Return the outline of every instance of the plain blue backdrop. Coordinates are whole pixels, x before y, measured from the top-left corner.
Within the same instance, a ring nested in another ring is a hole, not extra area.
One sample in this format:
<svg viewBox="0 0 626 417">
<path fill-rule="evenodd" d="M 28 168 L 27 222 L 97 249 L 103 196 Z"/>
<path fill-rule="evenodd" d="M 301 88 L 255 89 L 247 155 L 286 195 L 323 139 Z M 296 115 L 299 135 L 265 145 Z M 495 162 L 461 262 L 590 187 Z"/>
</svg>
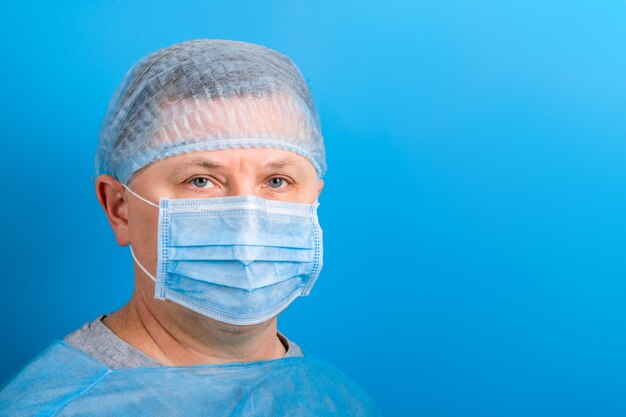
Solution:
<svg viewBox="0 0 626 417">
<path fill-rule="evenodd" d="M 0 172 L 2 180 L 0 215 L 2 266 L 0 380 L 5 381 L 51 340 L 59 338 L 100 314 L 113 311 L 128 301 L 132 288 L 132 263 L 128 248 L 118 248 L 91 186 L 98 128 L 110 98 L 130 65 L 145 54 L 180 41 L 198 38 L 236 39 L 262 44 L 290 56 L 302 70 L 318 106 L 327 148 L 329 169 L 319 211 L 325 234 L 325 267 L 309 298 L 298 299 L 279 319 L 279 329 L 307 350 L 329 361 L 366 388 L 386 416 L 625 416 L 626 404 L 626 4 L 622 1 L 247 1 L 124 1 L 16 2 L 3 6 L 0 78 L 2 92 Z"/>
</svg>

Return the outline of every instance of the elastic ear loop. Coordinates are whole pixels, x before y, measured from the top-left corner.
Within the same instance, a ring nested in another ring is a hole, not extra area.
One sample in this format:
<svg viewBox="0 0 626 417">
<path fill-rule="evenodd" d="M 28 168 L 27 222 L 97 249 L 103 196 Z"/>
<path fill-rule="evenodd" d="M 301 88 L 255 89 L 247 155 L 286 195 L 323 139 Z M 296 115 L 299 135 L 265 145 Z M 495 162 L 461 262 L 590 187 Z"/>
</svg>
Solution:
<svg viewBox="0 0 626 417">
<path fill-rule="evenodd" d="M 135 254 L 132 248 L 132 245 L 129 244 L 130 251 L 132 256 L 134 260 L 143 272 L 151 279 L 156 283 L 156 278 L 140 263 Z M 159 208 L 159 206 L 144 198 L 137 194 L 124 184 L 122 184 L 126 189 L 128 191 L 133 195 L 143 201 L 150 205 L 155 206 L 153 207 Z"/>
<path fill-rule="evenodd" d="M 143 272 L 151 279 L 156 283 L 156 278 L 149 272 L 147 270 L 139 261 L 134 253 L 133 248 L 132 250 L 132 245 L 129 245 L 130 251 L 132 256 L 134 260 Z"/>
<path fill-rule="evenodd" d="M 139 199 L 145 202 L 150 205 L 155 206 L 153 207 L 159 208 L 159 205 L 156 204 L 150 201 L 139 195 L 129 188 L 127 185 L 123 184 L 122 184 L 126 189 L 126 190 Z"/>
</svg>

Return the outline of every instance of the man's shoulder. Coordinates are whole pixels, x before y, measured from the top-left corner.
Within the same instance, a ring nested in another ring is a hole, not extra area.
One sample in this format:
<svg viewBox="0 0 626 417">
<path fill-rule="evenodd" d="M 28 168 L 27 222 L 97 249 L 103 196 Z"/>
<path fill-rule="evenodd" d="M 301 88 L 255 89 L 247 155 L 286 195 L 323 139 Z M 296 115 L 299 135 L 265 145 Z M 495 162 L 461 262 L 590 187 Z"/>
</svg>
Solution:
<svg viewBox="0 0 626 417">
<path fill-rule="evenodd" d="M 0 389 L 0 415 L 22 416 L 41 415 L 53 415 L 73 398 L 88 389 L 97 381 L 104 377 L 110 370 L 92 357 L 62 341 L 54 341 L 27 364 L 11 379 Z"/>
<path fill-rule="evenodd" d="M 364 389 L 360 385 L 338 368 L 318 356 L 307 353 L 306 356 L 289 358 L 285 358 L 286 372 L 294 375 L 286 378 L 301 381 L 300 389 L 309 390 L 318 394 L 316 398 L 320 401 L 331 401 L 345 410 L 354 410 L 356 415 L 365 415 L 369 416 L 380 415 L 377 407 Z"/>
<path fill-rule="evenodd" d="M 222 416 L 234 405 L 231 401 L 246 392 L 243 400 L 235 406 L 247 411 L 241 415 L 255 415 L 261 403 L 266 410 L 280 410 L 275 415 L 336 415 L 333 410 L 343 410 L 339 415 L 354 416 L 378 416 L 377 409 L 362 388 L 335 367 L 320 359 L 309 355 L 252 363 L 225 364 L 184 367 L 167 367 L 115 370 L 109 368 L 91 356 L 61 341 L 56 341 L 35 358 L 0 390 L 0 415 L 20 416 L 70 414 L 78 410 L 89 410 L 90 415 L 119 415 L 131 410 L 127 415 L 140 415 L 139 410 L 168 410 L 168 415 L 206 415 L 206 410 L 219 403 L 222 411 L 211 414 Z M 102 402 L 104 398 L 115 398 L 114 402 Z M 184 410 L 180 409 L 181 401 L 188 405 Z M 148 386 L 152 395 L 144 395 Z M 120 392 L 135 394 L 121 396 Z"/>
</svg>

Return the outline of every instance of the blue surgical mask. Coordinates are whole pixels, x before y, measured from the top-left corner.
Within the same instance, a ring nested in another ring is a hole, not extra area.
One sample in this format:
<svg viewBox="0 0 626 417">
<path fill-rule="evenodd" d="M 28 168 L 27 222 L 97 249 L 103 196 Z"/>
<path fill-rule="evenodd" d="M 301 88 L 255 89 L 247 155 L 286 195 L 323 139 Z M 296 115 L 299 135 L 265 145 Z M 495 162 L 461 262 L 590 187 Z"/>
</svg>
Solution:
<svg viewBox="0 0 626 417">
<path fill-rule="evenodd" d="M 255 196 L 179 199 L 161 198 L 158 206 L 125 186 L 130 193 L 145 202 L 159 209 L 157 263 L 156 277 L 141 264 L 131 249 L 133 258 L 140 268 L 156 283 L 155 298 L 169 300 L 215 320 L 236 325 L 252 325 L 271 319 L 288 306 L 296 297 L 308 295 L 322 268 L 322 234 L 317 215 L 318 203 L 309 204 L 269 200 Z"/>
</svg>

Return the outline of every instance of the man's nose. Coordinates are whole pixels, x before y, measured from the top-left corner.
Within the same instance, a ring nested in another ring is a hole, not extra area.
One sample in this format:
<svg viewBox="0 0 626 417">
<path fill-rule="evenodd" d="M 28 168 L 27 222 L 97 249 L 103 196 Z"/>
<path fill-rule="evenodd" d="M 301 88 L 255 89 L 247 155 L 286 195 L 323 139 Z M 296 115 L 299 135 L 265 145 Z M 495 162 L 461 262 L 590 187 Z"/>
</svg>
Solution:
<svg viewBox="0 0 626 417">
<path fill-rule="evenodd" d="M 253 195 L 257 195 L 257 190 L 256 183 L 253 179 L 242 177 L 237 177 L 232 180 L 227 188 L 227 196 Z"/>
</svg>

